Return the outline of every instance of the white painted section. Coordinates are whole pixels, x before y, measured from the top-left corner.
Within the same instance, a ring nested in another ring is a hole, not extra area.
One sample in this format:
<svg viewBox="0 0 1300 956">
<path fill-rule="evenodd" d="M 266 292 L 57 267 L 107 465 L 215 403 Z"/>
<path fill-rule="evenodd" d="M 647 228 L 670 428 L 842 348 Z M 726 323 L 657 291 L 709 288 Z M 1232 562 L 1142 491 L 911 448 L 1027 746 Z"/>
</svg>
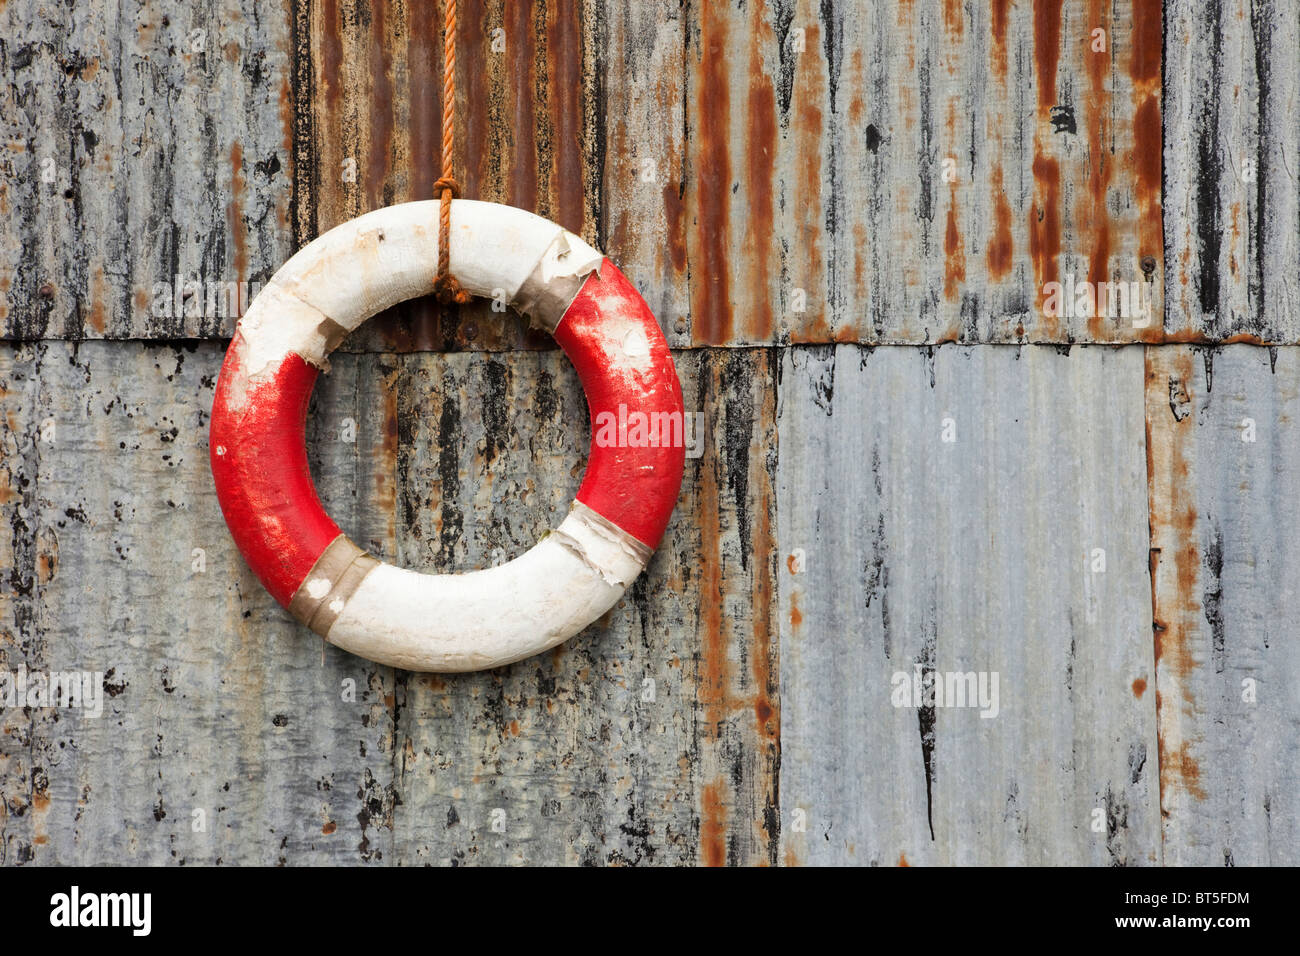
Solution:
<svg viewBox="0 0 1300 956">
<path fill-rule="evenodd" d="M 328 632 L 327 641 L 375 662 L 415 671 L 452 672 L 486 669 L 526 658 L 556 645 L 577 633 L 608 611 L 645 566 L 631 539 L 619 541 L 609 528 L 578 504 L 557 529 L 521 556 L 497 568 L 454 575 L 426 575 L 383 563 L 366 576 Z"/>
<path fill-rule="evenodd" d="M 438 261 L 438 202 L 430 200 L 385 207 L 339 225 L 305 247 L 280 268 L 252 304 L 239 326 L 247 345 L 243 365 L 251 379 L 277 366 L 290 352 L 319 367 L 327 368 L 325 358 L 336 342 L 326 342 L 330 320 L 350 332 L 373 315 L 400 302 L 433 293 Z M 469 200 L 452 202 L 450 268 L 463 287 L 475 295 L 513 300 L 521 285 L 561 236 L 569 250 L 561 260 L 552 255 L 545 267 L 549 278 L 590 273 L 601 264 L 602 254 L 557 224 L 515 207 Z"/>
</svg>

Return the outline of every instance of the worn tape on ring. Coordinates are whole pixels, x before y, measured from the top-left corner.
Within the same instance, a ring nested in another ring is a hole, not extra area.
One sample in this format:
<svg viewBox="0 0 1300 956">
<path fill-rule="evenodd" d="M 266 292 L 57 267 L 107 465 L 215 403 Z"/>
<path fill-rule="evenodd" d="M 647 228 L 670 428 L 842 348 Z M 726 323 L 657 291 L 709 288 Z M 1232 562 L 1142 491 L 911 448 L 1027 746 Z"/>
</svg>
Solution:
<svg viewBox="0 0 1300 956">
<path fill-rule="evenodd" d="M 600 261 L 569 261 L 574 252 L 562 230 L 547 248 L 539 261 L 523 282 L 515 296 L 512 303 L 517 310 L 530 317 L 532 324 L 553 334 L 567 310 L 592 272 L 599 272 Z"/>
<path fill-rule="evenodd" d="M 328 545 L 291 599 L 288 610 L 297 619 L 323 638 L 362 581 L 380 562 L 349 540 L 346 535 L 341 534 Z"/>
</svg>

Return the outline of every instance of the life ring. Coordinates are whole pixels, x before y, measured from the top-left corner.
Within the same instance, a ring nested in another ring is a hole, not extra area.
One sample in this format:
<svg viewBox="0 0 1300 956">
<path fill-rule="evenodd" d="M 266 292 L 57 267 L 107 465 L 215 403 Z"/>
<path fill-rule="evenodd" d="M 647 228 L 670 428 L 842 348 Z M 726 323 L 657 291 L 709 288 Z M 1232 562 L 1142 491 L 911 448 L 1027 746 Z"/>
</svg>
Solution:
<svg viewBox="0 0 1300 956">
<path fill-rule="evenodd" d="M 239 551 L 273 597 L 328 642 L 376 662 L 416 671 L 453 672 L 490 668 L 531 656 L 570 638 L 612 607 L 646 565 L 675 507 L 683 472 L 685 420 L 680 382 L 662 333 L 650 309 L 625 276 L 601 253 L 552 222 L 510 206 L 457 199 L 451 209 L 450 269 L 465 289 L 478 296 L 501 296 L 550 332 L 574 364 L 586 394 L 594 433 L 587 470 L 568 516 L 528 551 L 498 568 L 455 574 L 422 574 L 380 562 L 350 541 L 324 511 L 309 473 L 305 436 L 307 405 L 318 373 L 347 333 L 384 308 L 432 292 L 438 258 L 438 205 L 430 200 L 387 207 L 342 224 L 306 246 L 273 275 L 239 323 L 216 385 L 209 437 L 211 465 L 221 508 Z M 638 411 L 662 427 L 629 442 L 603 425 L 631 418 Z"/>
</svg>

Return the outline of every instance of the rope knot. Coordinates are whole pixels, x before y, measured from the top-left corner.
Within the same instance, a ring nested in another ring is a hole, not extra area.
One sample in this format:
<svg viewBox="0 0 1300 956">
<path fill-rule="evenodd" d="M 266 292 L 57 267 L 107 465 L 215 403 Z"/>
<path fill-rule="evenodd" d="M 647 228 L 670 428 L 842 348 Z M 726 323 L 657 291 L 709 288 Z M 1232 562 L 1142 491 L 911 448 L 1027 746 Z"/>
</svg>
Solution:
<svg viewBox="0 0 1300 956">
<path fill-rule="evenodd" d="M 454 275 L 447 273 L 438 276 L 435 282 L 434 291 L 439 302 L 444 305 L 456 304 L 461 305 L 468 303 L 472 297 L 470 293 L 462 288 Z"/>
<path fill-rule="evenodd" d="M 459 185 L 456 179 L 449 175 L 445 175 L 436 180 L 433 186 L 433 191 L 435 195 L 440 196 L 445 191 L 451 191 L 451 198 L 455 199 L 460 198 L 461 190 Z"/>
</svg>

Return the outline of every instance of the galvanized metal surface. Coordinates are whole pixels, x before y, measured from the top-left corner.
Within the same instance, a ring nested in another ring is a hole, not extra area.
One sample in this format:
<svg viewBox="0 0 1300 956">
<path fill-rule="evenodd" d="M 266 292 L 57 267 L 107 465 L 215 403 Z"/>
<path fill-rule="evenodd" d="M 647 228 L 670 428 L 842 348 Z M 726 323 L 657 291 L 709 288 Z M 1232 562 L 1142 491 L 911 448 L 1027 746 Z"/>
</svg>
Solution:
<svg viewBox="0 0 1300 956">
<path fill-rule="evenodd" d="M 0 6 L 0 272 L 0 337 L 25 339 L 221 337 L 230 335 L 242 283 L 266 279 L 293 250 L 291 229 L 293 98 L 289 16 L 283 4 L 264 0 L 136 4 L 80 3 L 56 7 L 34 0 L 16 0 Z"/>
<path fill-rule="evenodd" d="M 1233 346 L 1218 350 L 1152 349 L 1147 358 L 1146 409 L 1150 454 L 1151 554 L 1162 811 L 1166 863 L 1181 865 L 1294 865 L 1300 861 L 1300 802 L 1295 781 L 1300 759 L 1300 650 L 1293 639 L 1299 584 L 1295 543 L 1300 532 L 1294 489 L 1300 478 L 1300 443 L 1295 432 L 1300 403 L 1300 354 L 1295 348 L 1267 349 Z"/>
<path fill-rule="evenodd" d="M 99 3 L 51 17 L 33 0 L 9 0 L 1 17 L 0 337 L 0 386 L 0 668 L 109 670 L 101 720 L 40 708 L 0 709 L 0 862 L 301 863 L 1297 862 L 1295 653 L 1285 638 L 1294 598 L 1291 425 L 1300 372 L 1295 348 L 955 346 L 931 343 L 1294 341 L 1300 229 L 1295 188 L 1298 4 L 1191 3 L 789 4 L 462 3 L 460 176 L 469 195 L 531 207 L 581 232 L 624 264 L 663 322 L 706 444 L 651 570 L 603 622 L 550 655 L 487 674 L 442 678 L 395 673 L 334 650 L 289 621 L 241 564 L 217 510 L 206 462 L 206 409 L 232 318 L 189 306 L 271 273 L 301 242 L 359 211 L 429 194 L 441 71 L 433 4 L 344 0 L 113 10 Z M 347 533 L 382 558 L 431 571 L 486 566 L 518 553 L 560 517 L 585 461 L 585 405 L 569 364 L 515 320 L 481 305 L 455 314 L 414 302 L 354 336 L 318 388 L 309 435 L 321 497 Z M 1067 276 L 1142 282 L 1156 309 L 1153 326 L 1042 315 L 1042 283 Z M 891 677 L 921 668 L 1000 673 L 1000 713 L 893 706 Z M 180 309 L 141 295 L 180 276 Z"/>
<path fill-rule="evenodd" d="M 949 348 L 931 350 L 840 346 L 791 350 L 783 358 L 779 416 L 778 513 L 780 554 L 782 844 L 785 861 L 824 864 L 1148 864 L 1161 860 L 1155 696 L 1144 689 L 1153 681 L 1141 401 L 1143 349 Z M 984 707 L 919 706 L 896 695 L 896 674 L 910 681 L 915 671 L 988 674 Z"/>
<path fill-rule="evenodd" d="M 774 627 L 768 610 L 775 577 L 771 448 L 775 443 L 773 375 L 765 352 L 688 353 L 679 357 L 688 408 L 712 408 L 705 456 L 691 461 L 679 511 L 649 571 L 606 620 L 550 654 L 486 674 L 439 678 L 395 673 L 323 645 L 277 607 L 238 558 L 212 496 L 205 423 L 221 346 L 42 343 L 1 352 L 7 535 L 1 556 L 0 668 L 100 670 L 111 695 L 101 720 L 50 710 L 5 709 L 0 766 L 2 861 L 21 862 L 772 862 L 776 861 L 777 669 Z M 310 437 L 322 499 L 349 534 L 379 556 L 427 570 L 469 569 L 513 557 L 559 519 L 576 490 L 586 455 L 585 407 L 575 374 L 558 352 L 492 355 L 340 356 L 319 389 Z M 194 833 L 195 810 L 203 812 L 206 830 Z"/>
<path fill-rule="evenodd" d="M 1166 7 L 1165 234 L 1168 260 L 1166 328 L 1172 340 L 1195 341 L 1298 342 L 1300 336 L 1300 157 L 1300 3 L 1290 0 L 1261 3 L 1227 0 L 1210 3 L 1173 0 Z"/>
</svg>

